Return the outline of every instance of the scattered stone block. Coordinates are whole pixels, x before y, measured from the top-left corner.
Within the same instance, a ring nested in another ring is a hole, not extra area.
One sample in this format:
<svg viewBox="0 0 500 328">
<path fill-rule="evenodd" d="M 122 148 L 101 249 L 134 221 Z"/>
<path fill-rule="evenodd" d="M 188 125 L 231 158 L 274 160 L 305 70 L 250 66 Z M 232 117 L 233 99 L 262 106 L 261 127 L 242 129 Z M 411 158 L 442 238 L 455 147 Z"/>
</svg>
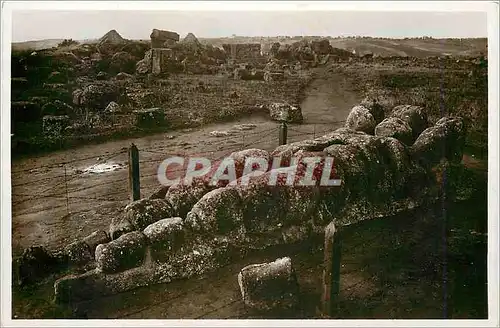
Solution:
<svg viewBox="0 0 500 328">
<path fill-rule="evenodd" d="M 293 309 L 299 304 L 299 288 L 294 269 L 290 258 L 284 257 L 270 263 L 258 264 L 254 264 L 243 268 L 238 275 L 238 281 L 243 301 L 246 306 L 253 310 L 261 311 L 280 310 Z"/>
<path fill-rule="evenodd" d="M 152 48 L 164 48 L 167 46 L 179 41 L 180 37 L 178 33 L 170 31 L 155 29 L 153 29 L 151 34 L 150 35 Z"/>
</svg>

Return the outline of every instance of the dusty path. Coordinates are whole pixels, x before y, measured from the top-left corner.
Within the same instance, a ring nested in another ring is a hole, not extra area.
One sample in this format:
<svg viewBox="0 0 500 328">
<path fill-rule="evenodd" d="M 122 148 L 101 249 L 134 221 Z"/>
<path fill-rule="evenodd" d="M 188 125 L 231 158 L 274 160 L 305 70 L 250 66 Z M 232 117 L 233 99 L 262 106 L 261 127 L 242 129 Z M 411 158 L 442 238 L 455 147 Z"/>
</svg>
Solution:
<svg viewBox="0 0 500 328">
<path fill-rule="evenodd" d="M 278 144 L 278 124 L 264 117 L 246 117 L 236 121 L 210 125 L 195 130 L 184 130 L 125 140 L 120 140 L 94 145 L 83 146 L 76 149 L 56 152 L 36 158 L 16 160 L 12 164 L 12 244 L 15 255 L 24 248 L 36 244 L 42 244 L 51 249 L 58 248 L 85 236 L 98 229 L 107 230 L 113 216 L 118 216 L 128 201 L 128 183 L 126 165 L 127 158 L 126 149 L 132 142 L 140 149 L 141 195 L 147 198 L 159 184 L 156 177 L 157 165 L 170 154 L 196 154 L 216 159 L 235 151 L 249 148 L 274 149 Z M 304 117 L 304 125 L 290 125 L 288 143 L 321 135 L 342 126 L 349 110 L 360 99 L 351 90 L 348 79 L 340 73 L 327 73 L 323 71 L 319 73 L 306 92 L 306 97 L 302 105 Z M 120 165 L 119 170 L 103 173 L 84 173 L 84 169 L 99 163 Z M 211 136 L 210 132 L 215 130 L 232 131 L 231 135 L 220 137 Z M 238 130 L 234 125 L 254 123 L 254 128 L 250 130 Z M 70 162 L 64 166 L 57 163 Z"/>
</svg>

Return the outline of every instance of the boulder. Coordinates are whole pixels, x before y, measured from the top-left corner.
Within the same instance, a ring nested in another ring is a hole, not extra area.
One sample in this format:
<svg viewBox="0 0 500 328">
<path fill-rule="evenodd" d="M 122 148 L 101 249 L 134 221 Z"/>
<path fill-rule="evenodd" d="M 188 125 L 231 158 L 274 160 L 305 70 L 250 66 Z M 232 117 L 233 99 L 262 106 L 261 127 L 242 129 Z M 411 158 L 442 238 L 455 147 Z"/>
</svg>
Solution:
<svg viewBox="0 0 500 328">
<path fill-rule="evenodd" d="M 89 85 L 85 87 L 79 97 L 81 105 L 92 110 L 101 110 L 105 108 L 111 101 L 118 101 L 122 94 L 122 90 L 116 85 L 110 82 L 105 81 L 101 81 Z"/>
<path fill-rule="evenodd" d="M 112 221 L 109 228 L 109 234 L 111 239 L 114 240 L 118 238 L 122 235 L 135 230 L 135 228 L 125 216 L 121 217 L 113 217 Z"/>
<path fill-rule="evenodd" d="M 421 134 L 423 130 L 427 128 L 428 124 L 427 116 L 423 108 L 419 106 L 407 105 L 401 105 L 393 108 L 390 116 L 399 118 L 408 124 L 412 130 L 414 139 L 415 139 Z"/>
<path fill-rule="evenodd" d="M 233 159 L 235 166 L 236 178 L 240 178 L 243 174 L 245 166 L 247 159 L 251 158 L 255 158 L 262 159 L 268 164 L 268 168 L 264 168 L 264 172 L 268 170 L 270 166 L 271 157 L 268 151 L 254 148 L 247 149 L 240 151 L 232 152 L 228 157 Z"/>
<path fill-rule="evenodd" d="M 105 71 L 101 71 L 96 75 L 96 79 L 99 80 L 107 80 L 108 78 L 108 73 L 104 72 Z"/>
<path fill-rule="evenodd" d="M 287 257 L 280 258 L 273 262 L 260 264 L 255 264 L 244 267 L 238 275 L 238 282 L 243 301 L 246 306 L 255 311 L 261 312 L 281 310 L 290 310 L 296 308 L 299 303 L 299 288 L 295 272 L 292 266 L 291 259 Z"/>
<path fill-rule="evenodd" d="M 183 218 L 176 217 L 172 218 L 169 218 L 158 221 L 148 226 L 144 229 L 143 233 L 148 239 L 151 246 L 151 255 L 153 260 L 159 262 L 166 262 L 175 255 L 176 252 L 180 250 L 184 243 L 184 231 L 182 219 Z"/>
<path fill-rule="evenodd" d="M 385 108 L 383 104 L 376 99 L 372 98 L 365 98 L 361 103 L 360 105 L 364 107 L 369 110 L 369 111 L 372 115 L 374 117 L 376 124 L 378 124 L 384 119 L 385 115 Z"/>
<path fill-rule="evenodd" d="M 93 254 L 94 254 L 96 247 L 100 244 L 108 243 L 108 242 L 112 240 L 110 238 L 106 232 L 102 230 L 97 230 L 92 233 L 83 239 L 83 243 L 84 241 L 89 247 L 92 253 Z"/>
<path fill-rule="evenodd" d="M 165 200 L 169 203 L 172 209 L 172 215 L 179 216 L 184 218 L 194 205 L 207 193 L 212 190 L 205 179 L 193 179 L 193 181 L 190 185 L 183 183 L 178 183 L 171 186 L 165 196 Z"/>
<path fill-rule="evenodd" d="M 111 101 L 106 107 L 104 111 L 106 113 L 110 114 L 117 113 L 121 112 L 121 106 L 116 103 L 117 102 Z"/>
<path fill-rule="evenodd" d="M 57 304 L 69 303 L 96 298 L 102 296 L 102 285 L 96 270 L 92 270 L 79 275 L 71 275 L 65 276 L 57 280 L 54 284 L 54 302 Z"/>
<path fill-rule="evenodd" d="M 432 166 L 438 164 L 440 160 L 444 158 L 453 161 L 460 161 L 462 158 L 465 139 L 465 127 L 462 117 L 444 117 L 437 122 L 433 127 L 428 128 L 421 133 L 410 149 L 413 158 L 425 166 Z"/>
<path fill-rule="evenodd" d="M 139 230 L 122 235 L 117 239 L 105 244 L 101 244 L 96 247 L 95 258 L 97 266 L 97 270 L 106 273 L 114 273 L 119 272 L 142 265 L 145 257 L 147 246 L 147 239 Z"/>
<path fill-rule="evenodd" d="M 124 211 L 129 222 L 138 230 L 143 230 L 147 226 L 159 220 L 167 218 L 172 217 L 173 211 L 171 206 L 166 200 L 162 199 L 142 199 L 133 202 L 126 206 Z"/>
<path fill-rule="evenodd" d="M 271 119 L 278 121 L 283 121 L 291 123 L 299 123 L 303 121 L 302 112 L 300 106 L 296 105 L 295 106 L 285 103 L 273 103 L 269 105 L 269 112 Z"/>
<path fill-rule="evenodd" d="M 93 260 L 94 256 L 93 249 L 92 251 L 88 244 L 83 241 L 77 241 L 70 244 L 65 247 L 65 254 L 67 255 L 68 261 L 71 265 L 81 266 L 86 264 Z"/>
<path fill-rule="evenodd" d="M 390 117 L 385 119 L 375 127 L 375 136 L 388 137 L 394 137 L 402 142 L 407 145 L 411 145 L 413 142 L 413 134 L 412 130 L 408 124 L 402 120 L 396 117 Z"/>
<path fill-rule="evenodd" d="M 236 190 L 228 188 L 219 188 L 205 194 L 193 207 L 186 217 L 185 224 L 190 230 L 198 233 L 211 234 L 209 235 L 218 234 L 228 236 L 234 234 L 236 238 L 241 238 L 244 232 L 243 227 L 243 216 L 241 200 Z"/>
<path fill-rule="evenodd" d="M 363 106 L 358 105 L 352 108 L 346 120 L 345 126 L 350 129 L 357 131 L 361 131 L 369 134 L 373 134 L 376 124 L 376 122 L 373 116 L 368 109 Z"/>
</svg>

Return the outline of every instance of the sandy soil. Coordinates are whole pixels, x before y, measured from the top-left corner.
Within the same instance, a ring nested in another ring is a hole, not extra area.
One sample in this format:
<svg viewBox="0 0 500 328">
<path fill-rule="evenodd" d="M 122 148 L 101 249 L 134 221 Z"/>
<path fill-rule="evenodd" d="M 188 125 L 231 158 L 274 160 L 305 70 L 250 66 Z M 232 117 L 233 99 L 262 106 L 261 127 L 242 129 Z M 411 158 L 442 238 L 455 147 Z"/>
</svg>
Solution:
<svg viewBox="0 0 500 328">
<path fill-rule="evenodd" d="M 42 245 L 55 250 L 98 229 L 107 230 L 113 217 L 119 215 L 128 201 L 127 147 L 133 142 L 140 150 L 141 196 L 147 198 L 159 185 L 156 175 L 158 164 L 172 154 L 198 155 L 216 159 L 235 151 L 249 148 L 274 149 L 278 144 L 278 124 L 265 117 L 253 116 L 230 122 L 209 125 L 196 129 L 189 129 L 137 138 L 84 146 L 69 150 L 60 151 L 34 158 L 17 160 L 12 162 L 12 237 L 13 253 L 18 254 L 22 249 L 35 244 Z M 337 72 L 332 73 L 318 72 L 316 78 L 309 86 L 302 106 L 304 117 L 304 124 L 289 126 L 288 143 L 318 136 L 342 126 L 350 108 L 360 100 L 353 90 L 348 78 Z M 122 168 L 110 172 L 98 173 L 89 173 L 84 170 L 94 165 L 106 163 L 112 165 L 116 164 Z M 209 134 L 215 130 L 231 132 L 230 136 L 214 137 Z M 252 123 L 256 126 L 250 130 L 238 130 L 235 125 Z"/>
</svg>

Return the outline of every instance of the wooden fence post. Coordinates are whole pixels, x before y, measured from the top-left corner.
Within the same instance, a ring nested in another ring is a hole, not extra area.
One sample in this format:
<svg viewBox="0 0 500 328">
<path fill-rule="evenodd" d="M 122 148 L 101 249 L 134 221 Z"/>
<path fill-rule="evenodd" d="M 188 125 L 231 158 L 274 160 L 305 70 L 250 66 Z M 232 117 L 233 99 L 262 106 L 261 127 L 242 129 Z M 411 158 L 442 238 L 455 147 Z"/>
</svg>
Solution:
<svg viewBox="0 0 500 328">
<path fill-rule="evenodd" d="M 139 161 L 139 152 L 137 147 L 132 143 L 130 147 L 128 152 L 129 158 L 128 164 L 129 170 L 129 179 L 130 201 L 140 200 L 140 184 Z"/>
<path fill-rule="evenodd" d="M 285 145 L 287 142 L 287 125 L 285 121 L 282 121 L 279 130 L 279 145 Z"/>
<path fill-rule="evenodd" d="M 340 288 L 340 268 L 341 246 L 340 230 L 335 228 L 333 221 L 325 228 L 324 262 L 323 281 L 323 293 L 322 297 L 323 313 L 328 316 L 332 316 L 335 314 L 334 307 L 335 302 L 339 294 Z"/>
</svg>

